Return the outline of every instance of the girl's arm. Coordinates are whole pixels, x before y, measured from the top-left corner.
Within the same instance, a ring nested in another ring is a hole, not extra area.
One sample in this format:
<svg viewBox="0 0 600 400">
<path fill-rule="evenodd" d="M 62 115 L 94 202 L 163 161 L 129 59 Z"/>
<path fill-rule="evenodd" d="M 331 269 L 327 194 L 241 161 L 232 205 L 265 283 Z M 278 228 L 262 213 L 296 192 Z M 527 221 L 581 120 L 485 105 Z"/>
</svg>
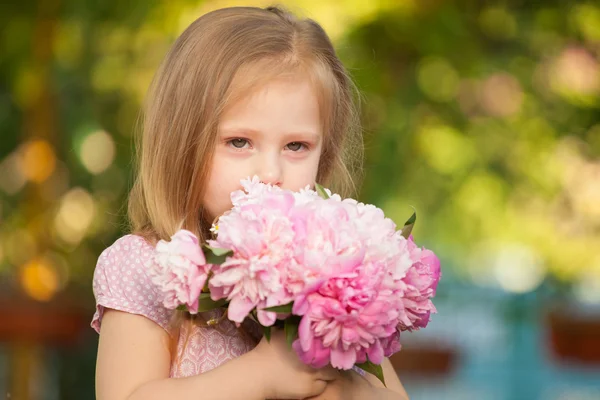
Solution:
<svg viewBox="0 0 600 400">
<path fill-rule="evenodd" d="M 253 352 L 248 353 L 206 373 L 192 377 L 180 379 L 169 379 L 171 359 L 169 348 L 169 336 L 162 328 L 146 318 L 141 316 L 107 309 L 103 318 L 99 343 L 96 376 L 96 396 L 98 400 L 158 400 L 175 398 L 179 400 L 216 399 L 232 400 L 239 399 L 265 399 L 263 392 L 264 382 L 260 363 Z"/>
<path fill-rule="evenodd" d="M 323 393 L 328 383 L 339 377 L 339 372 L 332 368 L 313 369 L 303 364 L 286 343 L 284 331 L 273 332 L 270 342 L 264 339 L 251 351 L 203 374 L 186 378 L 169 378 L 171 360 L 168 335 L 161 327 L 142 316 L 106 309 L 102 321 L 96 371 L 96 395 L 98 400 L 163 400 L 167 399 L 192 400 L 263 400 L 267 398 L 290 399 L 302 399 Z"/>
</svg>

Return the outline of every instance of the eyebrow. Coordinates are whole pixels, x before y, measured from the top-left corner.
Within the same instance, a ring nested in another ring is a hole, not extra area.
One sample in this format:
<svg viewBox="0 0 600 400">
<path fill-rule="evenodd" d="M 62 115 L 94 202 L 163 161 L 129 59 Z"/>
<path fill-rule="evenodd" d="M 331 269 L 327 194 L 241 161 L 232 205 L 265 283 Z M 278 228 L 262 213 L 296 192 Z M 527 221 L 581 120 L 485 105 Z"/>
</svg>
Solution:
<svg viewBox="0 0 600 400">
<path fill-rule="evenodd" d="M 296 137 L 300 137 L 317 142 L 321 140 L 321 136 L 323 136 L 318 133 L 313 131 L 293 131 L 281 133 L 284 138 L 290 137 L 291 138 Z M 246 135 L 257 136 L 262 136 L 263 133 L 261 131 L 249 128 L 233 127 L 229 128 L 225 128 L 219 129 L 219 133 Z"/>
</svg>

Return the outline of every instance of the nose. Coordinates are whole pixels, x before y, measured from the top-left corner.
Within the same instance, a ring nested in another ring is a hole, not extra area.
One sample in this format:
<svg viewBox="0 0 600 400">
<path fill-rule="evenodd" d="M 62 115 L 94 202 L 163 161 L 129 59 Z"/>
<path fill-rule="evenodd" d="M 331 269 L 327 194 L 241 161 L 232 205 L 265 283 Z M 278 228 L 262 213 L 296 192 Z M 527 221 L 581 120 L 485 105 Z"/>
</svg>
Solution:
<svg viewBox="0 0 600 400">
<path fill-rule="evenodd" d="M 282 169 L 281 162 L 278 156 L 273 155 L 265 155 L 261 160 L 259 168 L 258 175 L 262 183 L 269 184 L 276 186 L 281 186 L 282 182 Z"/>
</svg>

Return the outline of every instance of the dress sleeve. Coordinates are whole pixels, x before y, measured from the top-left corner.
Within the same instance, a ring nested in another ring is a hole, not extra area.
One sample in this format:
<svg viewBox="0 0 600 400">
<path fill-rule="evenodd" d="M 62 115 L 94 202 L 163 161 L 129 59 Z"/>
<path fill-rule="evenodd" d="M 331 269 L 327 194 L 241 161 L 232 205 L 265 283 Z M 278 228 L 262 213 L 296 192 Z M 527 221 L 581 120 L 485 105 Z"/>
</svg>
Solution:
<svg viewBox="0 0 600 400">
<path fill-rule="evenodd" d="M 135 235 L 127 235 L 122 237 L 102 252 L 98 259 L 93 278 L 93 291 L 96 302 L 96 310 L 91 323 L 92 328 L 99 333 L 104 312 L 107 308 L 144 316 L 157 324 L 170 333 L 170 323 L 173 312 L 162 305 L 160 293 L 148 275 L 148 263 L 153 261 L 154 248 L 142 237 Z"/>
</svg>

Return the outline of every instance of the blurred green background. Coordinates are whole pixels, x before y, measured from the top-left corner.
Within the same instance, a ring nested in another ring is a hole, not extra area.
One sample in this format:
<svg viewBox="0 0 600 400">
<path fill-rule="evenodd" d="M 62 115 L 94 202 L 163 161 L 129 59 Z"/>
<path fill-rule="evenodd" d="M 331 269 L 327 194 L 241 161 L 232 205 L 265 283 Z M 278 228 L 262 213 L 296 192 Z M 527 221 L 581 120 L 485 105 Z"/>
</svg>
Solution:
<svg viewBox="0 0 600 400">
<path fill-rule="evenodd" d="M 317 19 L 331 36 L 341 56 L 365 97 L 363 116 L 367 157 L 361 200 L 379 205 L 399 224 L 404 222 L 415 206 L 419 216 L 415 238 L 441 256 L 444 274 L 436 302 L 439 312 L 426 330 L 403 335 L 404 348 L 393 361 L 412 399 L 600 399 L 600 60 L 600 4 L 591 1 L 363 0 L 280 1 L 298 14 Z M 150 79 L 170 44 L 195 18 L 212 9 L 233 5 L 269 5 L 273 2 L 195 1 L 21 0 L 0 7 L 0 399 L 93 399 L 97 335 L 88 327 L 94 310 L 91 280 L 98 254 L 125 232 L 125 199 L 131 183 L 132 132 Z"/>
</svg>

